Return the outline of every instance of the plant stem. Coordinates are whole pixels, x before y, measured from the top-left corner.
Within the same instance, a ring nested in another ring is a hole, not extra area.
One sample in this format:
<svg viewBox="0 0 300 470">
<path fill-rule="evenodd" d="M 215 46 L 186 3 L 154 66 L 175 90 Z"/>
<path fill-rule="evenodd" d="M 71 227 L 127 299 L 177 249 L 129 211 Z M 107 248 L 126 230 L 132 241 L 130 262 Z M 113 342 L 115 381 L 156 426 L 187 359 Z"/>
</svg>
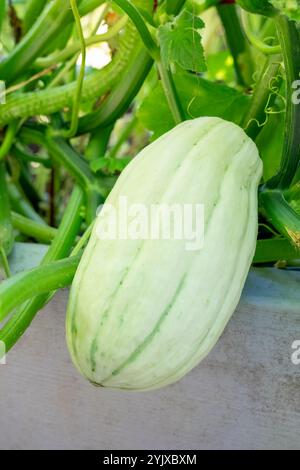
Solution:
<svg viewBox="0 0 300 470">
<path fill-rule="evenodd" d="M 47 0 L 29 0 L 26 4 L 26 8 L 23 19 L 23 25 L 22 23 L 23 29 L 23 33 L 27 33 L 36 21 L 43 10 L 47 3 Z"/>
<path fill-rule="evenodd" d="M 163 61 L 158 61 L 157 66 L 160 76 L 164 92 L 171 112 L 176 125 L 180 123 L 185 120 L 185 116 L 174 82 L 173 77 L 168 65 L 164 64 Z"/>
<path fill-rule="evenodd" d="M 82 207 L 84 203 L 84 195 L 81 189 L 75 187 L 71 196 L 62 221 L 55 238 L 52 243 L 43 260 L 41 265 L 46 265 L 54 261 L 64 258 L 69 255 L 74 242 L 79 232 L 82 221 Z M 23 306 L 9 319 L 0 332 L 0 341 L 4 341 L 7 352 L 15 344 L 29 326 L 36 314 L 47 302 L 52 297 L 47 293 L 36 296 L 30 300 Z"/>
<path fill-rule="evenodd" d="M 245 86 L 251 82 L 252 72 L 253 72 L 252 59 L 244 33 L 242 27 L 240 19 L 237 13 L 236 5 L 228 2 L 219 5 L 216 7 L 225 31 L 228 45 L 234 61 L 234 66 L 238 84 Z"/>
<path fill-rule="evenodd" d="M 80 260 L 80 256 L 72 257 L 45 265 L 40 266 L 29 271 L 22 272 L 7 280 L 1 283 L 0 288 L 0 322 L 4 320 L 14 309 L 29 299 L 37 295 L 45 294 L 70 285 L 74 276 Z"/>
<path fill-rule="evenodd" d="M 116 143 L 110 150 L 108 154 L 108 158 L 116 158 L 122 146 L 128 139 L 137 123 L 138 120 L 135 114 L 124 127 Z"/>
<path fill-rule="evenodd" d="M 13 146 L 11 150 L 12 155 L 18 160 L 28 163 L 34 162 L 42 165 L 46 168 L 51 168 L 52 165 L 51 160 L 46 158 L 27 151 L 26 151 L 17 144 L 17 145 Z"/>
<path fill-rule="evenodd" d="M 36 189 L 34 185 L 32 176 L 30 170 L 29 172 L 28 164 L 21 161 L 22 162 L 15 162 L 16 166 L 19 173 L 19 185 L 26 197 L 35 209 L 37 210 L 39 209 L 39 205 L 41 201 L 41 197 L 39 193 Z"/>
<path fill-rule="evenodd" d="M 75 256 L 79 255 L 82 250 L 83 250 L 87 243 L 88 242 L 93 230 L 95 223 L 95 221 L 93 221 L 88 227 L 73 250 L 72 251 L 71 256 Z"/>
<path fill-rule="evenodd" d="M 85 74 L 86 52 L 85 40 L 81 24 L 80 17 L 77 5 L 77 0 L 70 0 L 70 2 L 76 25 L 77 32 L 79 37 L 81 53 L 82 58 L 80 70 L 77 81 L 77 85 L 73 104 L 71 121 L 71 125 L 69 130 L 64 130 L 60 133 L 67 139 L 72 138 L 76 134 L 78 126 L 78 116 L 80 104 L 80 100 L 82 92 L 84 78 Z"/>
<path fill-rule="evenodd" d="M 280 56 L 273 55 L 268 57 L 260 77 L 257 82 L 255 88 L 252 98 L 250 107 L 243 121 L 243 126 L 248 136 L 254 140 L 257 138 L 265 123 L 267 118 L 267 108 L 271 108 L 273 106 L 278 95 L 282 79 L 280 75 L 281 60 Z"/>
<path fill-rule="evenodd" d="M 33 25 L 18 45 L 0 64 L 0 73 L 1 79 L 9 83 L 17 79 L 27 68 L 31 66 L 36 58 L 42 56 L 44 52 L 64 28 L 72 22 L 72 13 L 69 7 L 69 2 L 63 2 L 60 0 L 55 0 L 52 2 L 48 2 L 38 19 Z M 86 14 L 102 4 L 106 0 L 79 0 L 79 11 L 80 15 Z"/>
<path fill-rule="evenodd" d="M 67 169 L 69 173 L 73 176 L 79 185 L 84 189 L 91 188 L 96 189 L 103 195 L 107 193 L 101 186 L 101 181 L 96 180 L 86 161 L 63 139 L 60 137 L 55 137 L 47 136 L 38 130 L 24 127 L 20 133 L 20 138 L 26 143 L 34 143 L 38 145 L 43 146 L 47 149 L 53 160 Z"/>
<path fill-rule="evenodd" d="M 0 34 L 1 34 L 3 22 L 6 16 L 6 0 L 0 0 Z"/>
<path fill-rule="evenodd" d="M 2 257 L 5 263 L 5 256 L 3 255 L 8 255 L 11 251 L 13 247 L 14 241 L 13 229 L 12 225 L 11 216 L 10 206 L 7 183 L 6 180 L 6 170 L 4 162 L 0 162 L 0 247 L 2 250 Z"/>
<path fill-rule="evenodd" d="M 136 7 L 127 0 L 113 0 L 113 2 L 121 8 L 130 18 L 136 27 L 143 41 L 145 46 L 149 52 L 149 53 L 154 59 L 158 59 L 160 54 L 159 53 L 159 49 L 157 45 L 154 41 L 142 16 Z"/>
<path fill-rule="evenodd" d="M 35 65 L 40 68 L 46 68 L 54 65 L 59 63 L 63 63 L 71 57 L 78 54 L 82 50 L 82 45 L 80 41 L 77 41 L 72 44 L 63 50 L 60 51 L 47 57 L 43 57 L 36 60 Z M 123 16 L 120 20 L 109 29 L 106 33 L 102 34 L 94 35 L 84 40 L 86 47 L 103 42 L 108 41 L 117 35 L 120 31 L 126 24 L 128 20 L 128 16 Z"/>
<path fill-rule="evenodd" d="M 168 15 L 170 15 L 174 14 L 174 15 L 178 14 L 183 7 L 186 1 L 187 0 L 167 0 L 166 11 Z"/>
<path fill-rule="evenodd" d="M 140 89 L 152 67 L 153 63 L 153 60 L 145 49 L 142 43 L 138 42 L 136 48 L 132 51 L 130 59 L 126 68 L 123 72 L 123 79 L 116 84 L 109 95 L 97 110 L 79 119 L 79 124 L 78 133 L 83 134 L 99 128 L 107 127 L 114 124 L 114 123 L 128 108 Z"/>
<path fill-rule="evenodd" d="M 299 166 L 300 160 L 300 105 L 293 98 L 294 83 L 300 78 L 300 33 L 296 22 L 290 21 L 283 15 L 279 15 L 275 18 L 280 43 L 283 53 L 286 75 L 286 86 L 287 96 L 285 132 L 285 139 L 281 167 L 279 173 L 266 184 L 267 187 L 272 189 L 276 188 L 285 189 L 289 187 L 293 180 Z"/>
<path fill-rule="evenodd" d="M 249 19 L 249 15 L 245 12 L 242 11 L 242 15 L 244 28 L 245 33 L 249 41 L 253 46 L 264 54 L 267 55 L 280 54 L 281 52 L 281 47 L 279 44 L 274 46 L 270 45 L 267 44 L 252 32 L 251 27 L 248 20 Z"/>
<path fill-rule="evenodd" d="M 47 243 L 51 243 L 57 234 L 57 229 L 43 224 L 38 223 L 19 214 L 12 211 L 11 217 L 12 215 L 12 221 L 13 227 L 21 233 L 28 236 L 28 237 L 33 238 L 39 242 L 49 244 Z"/>
<path fill-rule="evenodd" d="M 8 183 L 8 192 L 12 208 L 17 212 L 30 219 L 40 224 L 45 224 L 45 222 L 41 216 L 36 212 L 28 201 L 24 196 L 16 185 L 12 183 Z"/>
<path fill-rule="evenodd" d="M 3 142 L 2 143 L 0 149 L 0 161 L 4 159 L 8 154 L 14 142 L 15 136 L 17 131 L 18 125 L 17 121 L 13 121 L 12 123 L 8 125 Z"/>
<path fill-rule="evenodd" d="M 260 193 L 260 199 L 270 221 L 276 229 L 298 249 L 300 249 L 300 215 L 290 206 L 285 197 L 283 192 L 278 190 L 266 190 Z"/>
<path fill-rule="evenodd" d="M 92 134 L 88 145 L 85 152 L 85 157 L 90 163 L 100 158 L 105 155 L 106 151 L 109 141 L 112 129 L 112 126 L 104 128 L 99 128 Z M 87 191 L 86 214 L 86 220 L 87 224 L 91 224 L 94 220 L 100 203 L 103 202 L 103 198 L 100 198 L 98 193 L 94 191 Z"/>
<path fill-rule="evenodd" d="M 6 277 L 9 278 L 11 277 L 11 273 L 7 257 L 7 255 L 3 247 L 3 246 L 0 245 L 0 265 L 3 267 Z"/>
<path fill-rule="evenodd" d="M 297 250 L 290 242 L 285 239 L 281 239 L 272 238 L 274 239 L 258 240 L 256 250 L 255 256 L 253 262 L 254 264 L 258 264 L 274 262 L 281 260 L 289 261 L 293 260 L 300 259 L 300 250 Z"/>
<path fill-rule="evenodd" d="M 91 133 L 90 138 L 85 151 L 84 155 L 88 162 L 94 161 L 104 156 L 106 152 L 109 142 L 110 138 L 113 128 L 112 126 L 104 127 L 104 128 L 100 127 L 96 129 Z"/>
</svg>

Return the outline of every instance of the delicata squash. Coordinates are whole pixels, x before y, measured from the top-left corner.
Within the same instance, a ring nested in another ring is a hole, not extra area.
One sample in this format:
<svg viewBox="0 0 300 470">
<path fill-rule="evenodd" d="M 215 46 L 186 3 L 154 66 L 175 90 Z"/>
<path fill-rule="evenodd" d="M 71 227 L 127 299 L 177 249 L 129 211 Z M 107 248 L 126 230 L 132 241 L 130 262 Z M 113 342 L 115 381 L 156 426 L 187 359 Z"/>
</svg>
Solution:
<svg viewBox="0 0 300 470">
<path fill-rule="evenodd" d="M 80 264 L 72 286 L 67 316 L 67 342 L 75 365 L 88 380 L 100 386 L 130 390 L 144 390 L 160 388 L 178 380 L 197 365 L 209 352 L 218 340 L 238 303 L 254 254 L 257 235 L 257 192 L 262 172 L 262 164 L 255 144 L 238 125 L 213 117 L 204 117 L 182 123 L 141 151 L 123 172 L 99 215 L 92 235 Z M 127 239 L 100 237 L 108 225 L 104 214 L 109 204 L 119 216 L 121 196 L 130 204 L 141 204 L 148 207 L 153 204 L 204 204 L 204 245 L 196 250 L 188 249 L 185 239 L 157 239 L 145 238 Z"/>
</svg>

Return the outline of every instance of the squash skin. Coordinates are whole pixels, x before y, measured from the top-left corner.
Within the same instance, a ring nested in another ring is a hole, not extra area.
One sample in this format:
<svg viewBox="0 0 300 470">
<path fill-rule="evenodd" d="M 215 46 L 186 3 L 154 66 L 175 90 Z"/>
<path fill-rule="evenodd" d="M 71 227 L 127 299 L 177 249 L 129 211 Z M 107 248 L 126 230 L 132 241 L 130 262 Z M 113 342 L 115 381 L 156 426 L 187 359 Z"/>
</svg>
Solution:
<svg viewBox="0 0 300 470">
<path fill-rule="evenodd" d="M 262 174 L 262 164 L 255 144 L 238 126 L 218 118 L 198 118 L 181 124 L 144 149 L 123 172 L 106 202 L 116 206 L 119 196 L 127 196 L 129 203 L 155 204 L 160 203 L 203 203 L 205 207 L 205 240 L 203 249 L 196 251 L 186 251 L 185 241 L 102 240 L 97 235 L 101 221 L 97 222 L 76 274 L 71 291 L 67 315 L 67 342 L 74 363 L 82 374 L 92 383 L 107 387 L 134 391 L 156 389 L 177 381 L 198 364 L 209 352 L 218 340 L 237 305 L 254 255 L 257 235 L 257 190 Z"/>
</svg>

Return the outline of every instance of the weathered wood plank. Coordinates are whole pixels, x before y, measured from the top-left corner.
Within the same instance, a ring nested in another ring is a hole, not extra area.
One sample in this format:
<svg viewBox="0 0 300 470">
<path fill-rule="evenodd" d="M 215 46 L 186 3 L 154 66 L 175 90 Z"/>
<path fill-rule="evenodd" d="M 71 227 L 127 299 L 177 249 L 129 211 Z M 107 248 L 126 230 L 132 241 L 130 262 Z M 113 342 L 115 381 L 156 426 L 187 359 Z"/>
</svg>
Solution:
<svg viewBox="0 0 300 470">
<path fill-rule="evenodd" d="M 65 345 L 64 328 L 67 293 L 62 293 L 40 314 L 22 340 L 8 357 L 8 364 L 0 367 L 0 420 L 1 426 L 0 449 L 147 449 L 300 449 L 300 366 L 291 364 L 292 342 L 300 338 L 300 274 L 296 273 L 271 270 L 257 270 L 251 272 L 239 307 L 218 344 L 206 360 L 181 382 L 160 391 L 140 394 L 123 393 L 94 388 L 81 378 L 71 364 Z"/>
</svg>

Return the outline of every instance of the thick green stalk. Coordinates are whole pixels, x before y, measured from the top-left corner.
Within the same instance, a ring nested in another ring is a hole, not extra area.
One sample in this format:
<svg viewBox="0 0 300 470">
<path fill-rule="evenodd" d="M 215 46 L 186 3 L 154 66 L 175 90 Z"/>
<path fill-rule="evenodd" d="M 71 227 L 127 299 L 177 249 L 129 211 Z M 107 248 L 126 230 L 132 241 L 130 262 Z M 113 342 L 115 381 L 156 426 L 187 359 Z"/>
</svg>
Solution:
<svg viewBox="0 0 300 470">
<path fill-rule="evenodd" d="M 81 51 L 81 45 L 80 41 L 76 41 L 64 49 L 57 52 L 47 57 L 42 57 L 36 60 L 35 66 L 39 68 L 47 68 L 57 64 L 62 63 L 77 54 Z M 125 16 L 124 16 L 104 34 L 97 34 L 85 39 L 85 43 L 86 47 L 103 42 L 108 41 L 115 37 L 126 24 L 129 19 Z"/>
<path fill-rule="evenodd" d="M 4 159 L 8 154 L 14 142 L 15 136 L 17 132 L 18 124 L 16 121 L 11 123 L 8 127 L 6 131 L 5 136 L 0 148 L 0 161 Z"/>
<path fill-rule="evenodd" d="M 90 163 L 105 155 L 106 151 L 109 141 L 112 129 L 112 126 L 104 128 L 99 128 L 91 134 L 90 140 L 85 152 L 85 157 Z M 87 191 L 86 217 L 87 224 L 91 224 L 94 220 L 96 216 L 97 210 L 100 204 L 104 201 L 97 192 L 93 191 Z"/>
<path fill-rule="evenodd" d="M 258 240 L 257 244 L 255 256 L 253 262 L 255 264 L 269 263 L 273 262 L 274 263 L 278 261 L 290 261 L 300 259 L 300 250 L 297 250 L 290 242 L 285 239 L 275 239 Z"/>
<path fill-rule="evenodd" d="M 169 68 L 168 64 L 166 64 L 161 60 L 157 62 L 157 66 L 161 79 L 162 87 L 164 91 L 169 108 L 173 117 L 174 122 L 176 125 L 180 123 L 185 120 L 185 116 L 176 88 L 173 78 L 171 70 Z"/>
<path fill-rule="evenodd" d="M 175 122 L 177 124 L 184 120 L 184 115 L 179 98 L 177 94 L 176 89 L 171 72 L 166 64 L 161 60 L 159 47 L 154 41 L 142 15 L 136 7 L 126 0 L 113 0 L 116 4 L 126 12 L 136 27 L 144 44 L 150 55 L 157 63 L 158 69 L 161 77 L 163 89 L 164 89 L 169 106 Z"/>
<path fill-rule="evenodd" d="M 6 180 L 6 173 L 5 164 L 2 162 L 0 162 L 0 249 L 2 249 L 6 256 L 11 252 L 14 242 L 13 230 L 11 218 L 10 204 L 9 200 L 8 191 Z"/>
<path fill-rule="evenodd" d="M 86 53 L 86 49 L 84 36 L 79 13 L 77 5 L 77 0 L 70 0 L 70 3 L 74 17 L 81 48 L 81 52 L 82 60 L 79 74 L 77 80 L 77 84 L 74 96 L 72 107 L 72 114 L 71 118 L 70 129 L 66 130 L 62 130 L 60 134 L 65 138 L 68 139 L 72 138 L 76 134 L 78 126 L 78 118 L 80 106 L 80 102 L 85 74 Z"/>
<path fill-rule="evenodd" d="M 22 148 L 17 144 L 17 145 L 13 146 L 11 150 L 12 155 L 18 160 L 22 162 L 29 163 L 34 162 L 42 165 L 47 168 L 51 168 L 52 164 L 50 159 L 30 152 L 25 150 Z"/>
<path fill-rule="evenodd" d="M 71 106 L 77 86 L 76 82 L 72 82 L 65 85 L 38 91 L 25 93 L 19 93 L 8 97 L 7 102 L 0 106 L 0 127 L 13 120 L 19 118 L 24 118 L 37 115 L 47 115 L 55 113 L 65 107 Z M 119 78 L 123 75 L 126 69 L 139 40 L 139 36 L 134 26 L 129 21 L 124 34 L 120 39 L 118 50 L 112 61 L 105 67 L 92 73 L 85 77 L 82 92 L 82 101 L 92 101 L 104 95 L 120 82 Z"/>
<path fill-rule="evenodd" d="M 73 176 L 79 185 L 84 189 L 91 188 L 89 187 L 97 188 L 98 182 L 84 159 L 63 139 L 59 137 L 52 138 L 37 130 L 24 127 L 20 133 L 20 139 L 25 143 L 34 143 L 38 145 L 43 146 L 47 149 L 53 160 L 67 169 L 69 173 Z M 99 185 L 99 191 L 101 189 Z"/>
<path fill-rule="evenodd" d="M 45 222 L 41 216 L 36 212 L 29 202 L 22 193 L 19 188 L 19 187 L 12 183 L 8 183 L 8 192 L 12 209 L 17 212 L 26 217 L 40 224 L 45 224 Z"/>
<path fill-rule="evenodd" d="M 52 291 L 60 289 L 70 285 L 74 276 L 80 260 L 80 255 L 62 260 L 53 262 L 49 264 L 40 266 L 29 271 L 24 271 L 1 283 L 0 288 L 0 322 L 4 320 L 14 309 L 29 299 L 37 295 L 47 294 Z"/>
<path fill-rule="evenodd" d="M 180 11 L 183 7 L 186 1 L 187 0 L 166 0 L 166 11 L 168 15 L 176 14 L 180 12 Z"/>
<path fill-rule="evenodd" d="M 137 8 L 131 3 L 127 0 L 112 0 L 115 4 L 119 6 L 130 18 L 138 31 L 143 42 L 150 55 L 155 59 L 159 59 L 159 49 L 157 45 L 153 39 L 151 34 L 145 22 L 143 17 Z"/>
<path fill-rule="evenodd" d="M 300 249 L 300 216 L 291 206 L 286 199 L 283 192 L 278 190 L 267 190 L 260 193 L 260 200 L 267 214 L 269 220 L 273 225 L 284 237 L 290 241 L 290 243 L 298 249 Z"/>
<path fill-rule="evenodd" d="M 57 234 L 57 229 L 34 221 L 14 212 L 11 213 L 12 223 L 13 227 L 21 233 L 42 243 L 46 243 L 47 244 L 51 243 Z"/>
<path fill-rule="evenodd" d="M 0 0 L 0 34 L 1 34 L 3 22 L 6 16 L 6 0 Z"/>
<path fill-rule="evenodd" d="M 106 152 L 109 142 L 113 126 L 109 126 L 104 128 L 100 127 L 96 129 L 92 132 L 84 154 L 85 158 L 90 162 L 94 161 L 104 156 Z"/>
<path fill-rule="evenodd" d="M 54 261 L 67 257 L 70 253 L 74 242 L 79 232 L 82 221 L 82 208 L 85 201 L 83 191 L 76 186 L 71 196 L 62 221 L 55 238 L 52 243 L 43 260 L 41 265 L 46 265 Z M 8 321 L 0 332 L 0 341 L 4 341 L 7 352 L 15 344 L 29 326 L 36 314 L 47 302 L 50 298 L 48 293 L 36 296 L 29 301 L 17 311 Z"/>
<path fill-rule="evenodd" d="M 76 180 L 81 187 L 86 189 L 87 188 L 92 187 L 96 190 L 97 183 L 95 178 L 89 167 L 82 157 L 62 138 L 48 138 L 45 143 L 46 147 L 54 161 L 56 161 L 67 169 L 71 175 L 73 175 Z"/>
<path fill-rule="evenodd" d="M 118 81 L 109 95 L 97 110 L 79 119 L 78 133 L 83 134 L 101 127 L 107 127 L 113 124 L 128 108 L 143 84 L 153 64 L 153 60 L 143 46 L 140 40 L 136 36 L 136 47 L 133 48 L 127 65 L 122 74 L 124 79 Z"/>
<path fill-rule="evenodd" d="M 116 143 L 110 150 L 108 154 L 109 159 L 110 158 L 116 158 L 123 145 L 128 139 L 129 137 L 132 133 L 136 125 L 138 120 L 135 114 L 133 116 L 125 126 L 120 135 Z"/>
<path fill-rule="evenodd" d="M 35 187 L 31 173 L 27 163 L 21 162 L 17 163 L 18 169 L 16 170 L 20 172 L 19 177 L 19 184 L 23 192 L 34 208 L 37 210 L 39 209 L 39 205 L 41 201 L 41 196 Z"/>
<path fill-rule="evenodd" d="M 0 78 L 9 84 L 13 81 L 29 67 L 37 57 L 41 56 L 45 50 L 49 45 L 58 35 L 72 20 L 72 12 L 69 6 L 69 2 L 63 2 L 60 0 L 55 0 L 47 5 L 35 23 L 22 40 L 14 49 L 9 56 L 4 59 L 0 64 Z M 87 13 L 89 8 L 93 9 L 103 3 L 103 0 L 98 0 L 93 2 L 85 9 L 85 0 L 79 0 L 79 11 L 81 15 Z"/>
<path fill-rule="evenodd" d="M 22 24 L 23 34 L 26 34 L 30 29 L 38 18 L 41 13 L 48 2 L 48 0 L 29 0 L 26 4 L 26 9 L 24 15 Z"/>
<path fill-rule="evenodd" d="M 286 92 L 287 90 L 286 109 L 285 138 L 284 147 L 280 171 L 277 176 L 267 183 L 267 188 L 279 188 L 284 190 L 290 186 L 299 167 L 300 159 L 300 106 L 296 99 L 293 99 L 294 85 L 300 78 L 300 29 L 296 22 L 290 21 L 283 15 L 279 15 L 276 19 L 277 30 L 279 39 L 283 53 L 286 75 Z"/>
<path fill-rule="evenodd" d="M 254 33 L 253 32 L 251 27 L 249 23 L 249 15 L 245 12 L 244 11 L 242 15 L 243 19 L 243 24 L 245 33 L 247 37 L 247 38 L 252 45 L 253 46 L 261 52 L 266 55 L 280 54 L 281 52 L 281 47 L 278 43 L 278 45 L 269 45 L 264 42 L 261 38 Z"/>
<path fill-rule="evenodd" d="M 285 192 L 285 195 L 289 201 L 294 200 L 299 201 L 300 203 L 300 180 L 298 180 L 294 185 Z"/>
<path fill-rule="evenodd" d="M 246 38 L 243 31 L 240 19 L 237 13 L 236 4 L 224 3 L 217 6 L 217 10 L 224 28 L 228 45 L 234 61 L 234 66 L 238 83 L 243 86 L 251 84 L 253 69 L 252 59 L 247 42 Z"/>
<path fill-rule="evenodd" d="M 256 84 L 249 109 L 243 121 L 243 126 L 247 134 L 254 140 L 256 139 L 262 129 L 267 118 L 267 112 L 274 104 L 277 97 L 282 82 L 282 78 L 280 74 L 281 62 L 281 56 L 272 55 L 268 57 L 260 76 Z"/>
<path fill-rule="evenodd" d="M 249 12 L 266 16 L 271 16 L 269 17 L 275 16 L 278 12 L 271 4 L 268 0 L 237 0 L 237 3 L 244 9 Z"/>
</svg>

